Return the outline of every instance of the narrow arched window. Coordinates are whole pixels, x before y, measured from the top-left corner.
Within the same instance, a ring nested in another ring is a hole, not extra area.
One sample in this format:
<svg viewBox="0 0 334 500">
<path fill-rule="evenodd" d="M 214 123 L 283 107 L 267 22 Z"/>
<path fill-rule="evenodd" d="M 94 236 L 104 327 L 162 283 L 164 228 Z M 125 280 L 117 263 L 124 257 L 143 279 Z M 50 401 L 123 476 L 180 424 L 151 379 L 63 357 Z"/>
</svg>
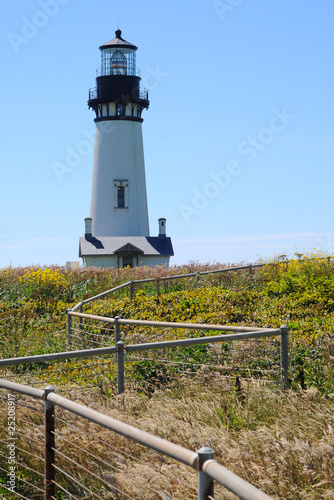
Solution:
<svg viewBox="0 0 334 500">
<path fill-rule="evenodd" d="M 125 105 L 122 103 L 118 103 L 116 107 L 116 116 L 120 116 L 125 115 Z"/>
<path fill-rule="evenodd" d="M 124 185 L 119 185 L 117 188 L 117 207 L 120 208 L 124 208 L 125 206 L 125 189 Z"/>
<path fill-rule="evenodd" d="M 128 185 L 128 180 L 122 179 L 114 179 L 114 208 L 117 209 L 128 209 L 129 200 Z"/>
</svg>

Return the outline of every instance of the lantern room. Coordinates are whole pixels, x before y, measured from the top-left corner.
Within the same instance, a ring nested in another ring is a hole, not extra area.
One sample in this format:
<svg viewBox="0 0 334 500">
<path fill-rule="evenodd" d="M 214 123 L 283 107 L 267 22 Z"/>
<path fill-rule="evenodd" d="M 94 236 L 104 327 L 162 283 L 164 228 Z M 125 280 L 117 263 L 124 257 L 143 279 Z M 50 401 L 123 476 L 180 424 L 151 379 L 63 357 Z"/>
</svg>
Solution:
<svg viewBox="0 0 334 500">
<path fill-rule="evenodd" d="M 140 72 L 136 67 L 136 55 L 137 47 L 121 37 L 122 32 L 119 29 L 115 31 L 116 37 L 110 41 L 100 46 L 101 56 L 101 67 L 97 70 L 96 87 L 90 90 L 88 104 L 96 113 L 96 119 L 104 118 L 121 119 L 130 117 L 136 120 L 142 120 L 141 115 L 143 109 L 147 109 L 149 105 L 148 94 L 147 89 L 140 89 Z"/>
<path fill-rule="evenodd" d="M 121 30 L 117 29 L 115 33 L 116 37 L 112 40 L 104 45 L 100 46 L 101 54 L 101 68 L 99 76 L 110 76 L 115 75 L 132 76 L 136 76 L 136 53 L 137 47 L 128 42 L 121 37 Z"/>
</svg>

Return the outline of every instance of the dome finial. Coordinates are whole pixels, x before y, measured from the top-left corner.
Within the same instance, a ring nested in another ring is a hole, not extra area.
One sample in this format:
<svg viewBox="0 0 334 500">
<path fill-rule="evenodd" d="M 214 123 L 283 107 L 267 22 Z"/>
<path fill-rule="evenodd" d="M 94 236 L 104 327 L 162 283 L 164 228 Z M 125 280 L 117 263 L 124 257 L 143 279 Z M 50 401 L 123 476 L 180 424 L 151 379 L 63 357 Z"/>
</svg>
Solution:
<svg viewBox="0 0 334 500">
<path fill-rule="evenodd" d="M 122 34 L 121 30 L 118 28 L 115 32 L 117 38 L 121 38 L 121 34 Z"/>
</svg>

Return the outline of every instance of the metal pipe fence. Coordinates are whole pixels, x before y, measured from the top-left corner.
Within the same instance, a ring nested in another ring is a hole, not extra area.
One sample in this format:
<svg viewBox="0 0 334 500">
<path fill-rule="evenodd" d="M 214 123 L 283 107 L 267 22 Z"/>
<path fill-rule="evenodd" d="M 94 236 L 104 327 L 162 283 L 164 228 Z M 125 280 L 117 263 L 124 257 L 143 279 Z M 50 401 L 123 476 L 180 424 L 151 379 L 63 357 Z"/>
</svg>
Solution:
<svg viewBox="0 0 334 500">
<path fill-rule="evenodd" d="M 158 300 L 161 293 L 161 285 L 165 284 L 165 292 L 168 292 L 168 283 L 174 281 L 195 279 L 195 286 L 198 287 L 201 279 L 206 276 L 210 276 L 239 271 L 246 271 L 251 275 L 255 269 L 268 266 L 268 264 L 249 264 L 248 265 L 225 268 L 206 271 L 201 271 L 184 274 L 174 275 L 157 278 L 150 278 L 139 280 L 132 280 L 117 286 L 80 302 L 67 311 L 68 325 L 68 344 L 70 349 L 72 346 L 75 332 L 77 340 L 83 344 L 87 341 L 98 346 L 99 342 L 96 331 L 90 334 L 92 338 L 88 339 L 89 334 L 85 333 L 85 326 L 80 322 L 77 328 L 73 328 L 73 323 L 74 317 L 98 321 L 102 321 L 111 325 L 115 325 L 115 347 L 120 339 L 120 325 L 153 326 L 157 326 L 155 322 L 143 322 L 131 320 L 125 320 L 117 318 L 109 318 L 83 314 L 83 309 L 85 305 L 112 294 L 127 289 L 130 300 L 134 299 L 136 286 L 152 283 L 155 287 Z M 284 329 L 281 332 L 281 382 L 283 387 L 286 388 L 288 384 L 288 371 L 289 367 L 288 354 L 288 336 Z M 224 328 L 218 325 L 191 325 L 187 324 L 187 329 L 198 329 L 205 330 L 209 329 L 224 330 Z M 167 322 L 160 322 L 160 327 L 181 328 L 185 328 L 185 324 L 179 323 L 171 324 Z M 270 265 L 284 264 L 288 268 L 289 262 L 288 258 L 283 260 L 269 264 Z M 247 328 L 235 330 L 227 326 L 225 329 L 229 331 L 250 331 Z M 331 256 L 322 258 L 330 263 Z M 130 348 L 126 345 L 124 348 L 125 354 Z M 252 328 L 252 331 L 264 330 Z M 233 340 L 232 337 L 228 340 Z"/>
<path fill-rule="evenodd" d="M 250 327 L 244 327 L 228 325 L 215 325 L 172 322 L 164 322 L 115 318 L 110 318 L 69 311 L 68 316 L 75 318 L 85 318 L 94 322 L 99 322 L 99 328 L 101 328 L 101 323 L 114 326 L 115 344 L 117 352 L 120 350 L 123 361 L 124 359 L 123 350 L 126 355 L 135 352 L 151 351 L 176 348 L 182 349 L 191 346 L 200 346 L 200 345 L 242 341 L 248 341 L 252 339 L 260 339 L 269 338 L 280 336 L 280 380 L 283 389 L 287 388 L 288 383 L 289 361 L 288 328 L 284 325 L 278 329 L 274 329 Z M 206 336 L 199 337 L 164 341 L 159 341 L 143 342 L 139 344 L 131 344 L 129 338 L 123 339 L 126 343 L 122 346 L 117 346 L 121 338 L 120 325 L 136 327 L 154 327 L 159 329 L 166 328 L 173 330 L 181 329 L 184 330 L 194 330 L 202 334 L 207 331 L 212 332 L 234 332 L 226 335 Z M 87 336 L 90 336 L 89 342 L 95 342 L 92 338 L 97 333 L 92 331 L 92 327 L 88 327 Z M 120 365 L 119 360 L 117 363 L 119 374 L 124 373 L 124 369 Z M 171 357 L 168 362 L 173 363 Z M 255 350 L 253 357 L 257 354 Z M 118 385 L 122 387 L 124 392 L 124 386 Z"/>
<path fill-rule="evenodd" d="M 85 318 L 114 325 L 115 345 L 104 347 L 97 347 L 74 351 L 6 359 L 0 360 L 0 367 L 29 364 L 95 356 L 114 355 L 117 368 L 117 391 L 119 395 L 125 392 L 125 356 L 137 352 L 169 350 L 175 348 L 186 349 L 192 346 L 201 346 L 253 340 L 280 336 L 280 381 L 283 389 L 287 388 L 289 367 L 288 327 L 284 325 L 279 329 L 270 329 L 221 325 L 163 322 L 123 319 L 117 318 L 107 318 L 69 311 L 68 317 L 76 317 Z M 166 341 L 146 342 L 135 344 L 126 343 L 121 338 L 120 325 L 145 326 L 152 326 L 160 328 L 181 329 L 188 329 L 197 331 L 224 332 L 229 331 L 235 333 L 220 335 L 178 339 Z M 71 339 L 70 346 L 72 346 L 72 330 L 68 333 Z M 173 364 L 174 360 L 171 356 L 168 363 Z M 240 373 L 240 356 L 238 362 Z M 197 361 L 205 363 L 205 359 Z M 251 356 L 254 358 L 255 350 Z"/>
<path fill-rule="evenodd" d="M 103 483 L 108 484 L 98 471 L 90 472 L 92 479 L 89 487 L 85 486 L 71 473 L 60 466 L 59 459 L 66 459 L 68 463 L 74 464 L 76 470 L 86 471 L 85 466 L 67 456 L 66 451 L 62 451 L 61 440 L 66 438 L 60 435 L 57 426 L 60 422 L 56 412 L 56 406 L 87 421 L 98 425 L 148 449 L 153 450 L 182 464 L 197 472 L 198 478 L 197 496 L 198 500 L 207 500 L 214 497 L 214 486 L 215 482 L 219 484 L 244 500 L 272 500 L 270 497 L 224 467 L 214 460 L 214 450 L 205 446 L 196 452 L 149 433 L 138 428 L 117 420 L 100 412 L 61 396 L 55 392 L 54 387 L 49 386 L 42 390 L 0 379 L 0 388 L 44 401 L 44 475 L 44 496 L 46 500 L 54 499 L 57 492 L 65 491 L 72 498 L 77 498 L 75 494 L 75 485 L 82 491 L 88 492 L 92 498 L 109 498 L 111 494 L 105 496 L 102 487 Z M 27 498 L 16 489 L 15 474 L 12 486 L 1 484 L 4 489 L 21 498 Z M 66 476 L 72 484 L 72 492 L 68 491 L 61 480 L 62 475 Z M 15 435 L 11 435 L 9 441 L 17 443 Z M 135 498 L 137 497 L 124 494 L 125 498 Z M 35 486 L 35 491 L 42 491 L 40 487 Z M 98 457 L 89 452 L 94 458 L 93 463 Z M 160 498 L 168 498 L 165 496 L 160 494 Z M 30 490 L 34 485 L 29 483 Z M 139 494 L 138 498 L 143 498 Z"/>
<path fill-rule="evenodd" d="M 176 275 L 165 276 L 157 278 L 150 278 L 138 280 L 132 280 L 112 288 L 94 296 L 84 300 L 75 305 L 70 311 L 76 312 L 79 308 L 81 313 L 83 310 L 83 306 L 91 302 L 102 298 L 122 290 L 127 289 L 131 301 L 135 296 L 135 287 L 138 285 L 150 283 L 155 284 L 157 298 L 159 298 L 161 291 L 161 285 L 164 284 L 166 294 L 168 290 L 168 283 L 174 280 L 183 280 L 195 278 L 195 287 L 199 286 L 202 277 L 239 271 L 248 271 L 249 275 L 253 274 L 253 270 L 269 266 L 284 264 L 288 270 L 288 266 L 291 261 L 288 259 L 284 259 L 273 263 L 251 264 L 244 265 L 205 271 L 200 271 Z M 307 261 L 320 260 L 325 260 L 329 263 L 332 264 L 333 257 L 327 256 L 319 259 L 317 258 L 307 259 Z M 297 262 L 304 263 L 303 259 Z"/>
<path fill-rule="evenodd" d="M 260 268 L 267 264 L 256 264 L 208 271 L 130 281 L 82 301 L 67 311 L 68 346 L 71 350 L 66 352 L 0 360 L 0 367 L 4 367 L 34 363 L 46 363 L 95 356 L 102 356 L 99 361 L 106 362 L 106 356 L 112 357 L 117 376 L 117 394 L 124 394 L 129 362 L 158 362 L 166 365 L 171 372 L 170 378 L 189 373 L 196 375 L 200 363 L 198 359 L 193 360 L 175 359 L 166 353 L 176 349 L 184 350 L 192 347 L 209 345 L 211 346 L 235 343 L 243 344 L 241 350 L 229 348 L 230 353 L 241 367 L 240 350 L 243 354 L 247 351 L 255 353 L 254 344 L 249 348 L 245 348 L 245 343 L 256 342 L 263 348 L 262 340 L 269 339 L 267 351 L 261 351 L 266 357 L 270 350 L 279 366 L 281 386 L 284 390 L 288 384 L 289 361 L 288 328 L 284 325 L 278 329 L 217 325 L 149 321 L 102 317 L 83 313 L 83 309 L 85 305 L 114 293 L 127 291 L 129 298 L 133 300 L 138 285 L 151 284 L 156 287 L 157 296 L 160 297 L 162 283 L 168 291 L 168 283 L 179 280 L 195 280 L 195 287 L 199 286 L 201 279 L 206 276 L 238 271 L 246 271 L 252 274 L 254 268 Z M 44 417 L 46 429 L 45 434 L 45 482 L 46 498 L 54 498 L 55 474 L 58 469 L 55 465 L 55 446 L 54 441 L 55 431 L 51 428 L 55 420 L 54 409 L 56 405 L 65 408 L 74 413 L 75 402 L 67 402 L 48 388 L 43 391 L 29 386 L 20 386 L 12 382 L 0 380 L 0 387 L 45 401 Z M 209 456 L 214 451 L 198 450 L 196 461 L 199 472 L 199 498 L 213 498 L 213 479 L 244 499 L 269 498 L 255 490 L 251 493 L 250 485 L 220 466 Z M 233 332 L 226 335 L 219 334 L 214 336 L 148 342 L 130 343 L 128 338 L 122 338 L 121 327 L 145 329 L 152 328 L 176 330 L 180 329 L 191 330 L 201 335 L 205 332 Z M 225 375 L 231 368 L 223 361 L 229 358 L 219 351 L 216 362 L 212 352 L 208 368 Z M 268 367 L 264 364 L 262 358 L 262 373 L 272 372 L 275 367 L 272 359 L 268 359 Z M 248 365 L 243 370 L 251 375 L 261 370 L 255 364 L 251 369 Z M 172 457 L 181 463 L 185 463 L 180 457 L 180 447 L 177 445 L 177 456 Z M 72 346 L 81 341 L 82 349 L 74 350 Z M 277 342 L 270 344 L 276 336 L 280 336 L 279 352 Z M 205 459 L 201 459 L 201 454 L 209 453 Z M 94 348 L 85 349 L 87 343 Z M 163 357 L 155 355 L 162 351 Z M 134 436 L 126 436 L 136 441 Z M 104 346 L 113 341 L 113 345 Z M 149 446 L 145 437 L 145 446 Z M 194 468 L 190 463 L 186 466 Z M 164 450 L 165 455 L 171 456 Z"/>
<path fill-rule="evenodd" d="M 199 286 L 201 279 L 205 276 L 243 270 L 252 274 L 254 268 L 259 268 L 268 264 L 258 264 L 200 272 L 130 281 L 82 301 L 67 311 L 68 345 L 71 350 L 66 352 L 0 360 L 0 367 L 23 365 L 98 356 L 104 361 L 106 356 L 113 361 L 117 375 L 117 394 L 124 393 L 128 367 L 126 363 L 132 360 L 164 363 L 170 367 L 177 366 L 182 367 L 175 374 L 196 373 L 196 367 L 201 363 L 197 359 L 190 361 L 174 359 L 166 353 L 174 349 L 184 350 L 191 347 L 208 345 L 212 346 L 235 342 L 258 342 L 260 346 L 263 339 L 273 339 L 280 335 L 279 351 L 277 342 L 269 348 L 279 362 L 280 379 L 283 390 L 288 387 L 289 361 L 288 328 L 284 325 L 277 329 L 272 329 L 223 325 L 215 325 L 150 321 L 103 317 L 82 313 L 85 305 L 116 292 L 127 291 L 131 301 L 135 296 L 136 285 L 149 284 L 156 286 L 157 297 L 161 294 L 161 285 L 165 284 L 165 292 L 172 280 L 195 279 L 195 286 Z M 214 451 L 206 447 L 194 452 L 140 430 L 117 421 L 56 394 L 52 386 L 43 390 L 0 379 L 0 388 L 44 401 L 44 442 L 43 459 L 45 463 L 44 473 L 34 470 L 34 474 L 44 477 L 45 487 L 45 498 L 55 498 L 55 489 L 59 488 L 74 498 L 56 479 L 60 473 L 66 475 L 66 471 L 56 465 L 56 456 L 64 456 L 56 444 L 57 431 L 55 425 L 57 418 L 54 411 L 56 406 L 125 437 L 150 449 L 155 450 L 190 468 L 198 471 L 198 499 L 214 498 L 213 485 L 215 481 L 222 485 L 241 498 L 264 500 L 270 498 L 216 462 L 213 457 Z M 135 343 L 130 343 L 128 338 L 122 338 L 121 326 L 128 327 L 192 330 L 200 334 L 204 332 L 233 332 L 226 335 L 219 334 L 214 336 Z M 230 368 L 215 361 L 212 354 L 209 365 L 226 373 Z M 81 339 L 83 348 L 88 341 L 95 348 L 73 350 L 73 345 Z M 154 352 L 163 352 L 163 357 L 150 356 Z M 274 364 L 270 358 L 267 372 L 271 371 Z M 219 352 L 219 360 L 228 359 Z M 29 487 L 34 485 L 29 481 L 22 479 Z M 114 345 L 100 346 L 113 341 Z M 233 354 L 240 365 L 240 357 Z M 36 485 L 36 491 L 42 491 L 40 487 Z M 33 455 L 30 451 L 24 450 L 25 453 Z M 230 354 L 238 351 L 230 349 Z M 254 353 L 253 345 L 249 350 Z M 88 322 L 96 322 L 93 326 Z M 253 372 L 258 370 L 255 365 Z M 2 466 L 1 472 L 6 472 Z M 16 494 L 22 498 L 26 496 Z"/>
<path fill-rule="evenodd" d="M 168 286 L 168 282 L 175 280 L 180 280 L 189 279 L 195 277 L 196 279 L 196 287 L 199 286 L 201 276 L 205 276 L 245 270 L 252 274 L 253 269 L 260 268 L 265 266 L 268 264 L 251 264 L 249 265 L 205 271 L 201 271 L 177 275 L 166 276 L 158 278 L 150 278 L 138 280 L 132 280 L 96 295 L 88 298 L 76 304 L 70 311 L 76 312 L 80 308 L 82 313 L 83 306 L 91 302 L 105 297 L 119 291 L 119 290 L 128 289 L 130 300 L 133 300 L 135 293 L 135 286 L 150 283 L 155 284 L 156 288 L 156 293 L 159 298 L 161 292 L 160 287 L 161 283 L 165 285 L 165 292 L 167 292 Z"/>
</svg>

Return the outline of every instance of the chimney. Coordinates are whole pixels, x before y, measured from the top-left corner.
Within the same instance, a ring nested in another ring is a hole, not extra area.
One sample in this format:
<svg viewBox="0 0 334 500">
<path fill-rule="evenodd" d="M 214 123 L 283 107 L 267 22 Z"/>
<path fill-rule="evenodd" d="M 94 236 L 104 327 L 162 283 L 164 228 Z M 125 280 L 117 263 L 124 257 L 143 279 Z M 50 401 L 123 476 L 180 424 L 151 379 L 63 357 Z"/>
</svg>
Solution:
<svg viewBox="0 0 334 500">
<path fill-rule="evenodd" d="M 166 219 L 164 218 L 160 218 L 158 219 L 159 227 L 159 232 L 158 236 L 161 238 L 165 238 L 166 236 Z"/>
<path fill-rule="evenodd" d="M 88 217 L 84 219 L 85 221 L 85 239 L 87 240 L 91 240 L 92 238 L 92 218 L 90 217 Z"/>
</svg>

